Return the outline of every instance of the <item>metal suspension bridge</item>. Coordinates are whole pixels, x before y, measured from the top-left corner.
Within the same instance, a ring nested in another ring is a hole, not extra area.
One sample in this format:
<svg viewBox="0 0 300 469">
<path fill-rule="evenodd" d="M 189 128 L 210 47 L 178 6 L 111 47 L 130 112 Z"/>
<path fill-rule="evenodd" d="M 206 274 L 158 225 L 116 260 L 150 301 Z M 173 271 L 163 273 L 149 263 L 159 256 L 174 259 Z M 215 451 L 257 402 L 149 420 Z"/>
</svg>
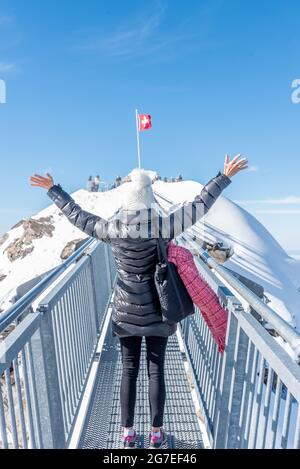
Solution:
<svg viewBox="0 0 300 469">
<path fill-rule="evenodd" d="M 102 242 L 90 239 L 66 261 L 52 272 L 0 317 L 0 334 L 6 331 L 0 346 L 0 448 L 121 448 L 121 435 L 119 399 L 121 370 L 119 342 L 111 335 L 110 324 L 116 272 L 113 258 L 109 246 Z M 212 258 L 201 247 L 197 224 L 178 238 L 178 242 L 192 251 L 198 270 L 217 295 L 228 313 L 228 323 L 225 353 L 221 355 L 199 310 L 180 325 L 177 335 L 170 338 L 166 360 L 166 376 L 167 396 L 165 418 L 165 427 L 168 437 L 165 448 L 300 448 L 300 368 L 273 337 L 278 335 L 295 350 L 300 350 L 300 335 L 238 278 Z M 137 448 L 147 448 L 150 426 L 148 405 L 145 354 L 143 350 L 138 386 L 135 425 L 139 436 Z M 171 201 L 156 193 L 167 209 L 172 205 Z M 264 327 L 265 322 L 273 328 L 273 336 Z"/>
</svg>

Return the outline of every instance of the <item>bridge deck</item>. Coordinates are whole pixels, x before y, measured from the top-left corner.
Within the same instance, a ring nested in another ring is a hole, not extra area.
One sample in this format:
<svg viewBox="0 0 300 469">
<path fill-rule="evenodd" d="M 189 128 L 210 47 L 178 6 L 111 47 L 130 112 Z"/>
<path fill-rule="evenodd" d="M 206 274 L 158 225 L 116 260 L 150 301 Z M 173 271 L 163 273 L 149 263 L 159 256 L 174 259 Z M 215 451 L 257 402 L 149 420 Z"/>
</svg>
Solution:
<svg viewBox="0 0 300 469">
<path fill-rule="evenodd" d="M 121 434 L 119 396 L 120 389 L 121 367 L 120 347 L 117 339 L 112 337 L 109 332 L 101 357 L 88 411 L 86 416 L 78 448 L 89 449 L 104 449 L 121 448 Z M 168 440 L 165 448 L 180 448 L 185 449 L 203 448 L 202 437 L 195 410 L 181 352 L 176 335 L 169 339 L 166 360 L 166 379 L 167 395 L 164 427 L 168 435 Z M 135 419 L 135 427 L 139 436 L 137 448 L 147 448 L 149 443 L 149 436 L 150 420 L 147 390 L 148 379 L 146 370 L 145 349 L 143 344 L 140 373 L 138 380 L 138 388 Z"/>
</svg>

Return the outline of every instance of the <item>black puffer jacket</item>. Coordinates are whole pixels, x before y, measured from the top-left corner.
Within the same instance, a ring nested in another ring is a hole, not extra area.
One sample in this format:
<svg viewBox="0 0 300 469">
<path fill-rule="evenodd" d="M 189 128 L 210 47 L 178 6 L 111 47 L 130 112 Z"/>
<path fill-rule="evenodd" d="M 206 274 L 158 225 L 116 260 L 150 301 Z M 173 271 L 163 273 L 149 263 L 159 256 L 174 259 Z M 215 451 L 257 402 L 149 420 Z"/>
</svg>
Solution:
<svg viewBox="0 0 300 469">
<path fill-rule="evenodd" d="M 170 336 L 176 331 L 176 325 L 169 325 L 162 322 L 158 298 L 154 282 L 154 273 L 157 262 L 157 238 L 161 232 L 166 241 L 173 238 L 196 222 L 208 211 L 224 189 L 229 185 L 230 179 L 220 173 L 202 189 L 201 194 L 196 197 L 193 202 L 185 205 L 184 223 L 182 223 L 182 207 L 173 212 L 171 217 L 156 213 L 155 217 L 146 210 L 132 213 L 122 212 L 108 221 L 98 216 L 85 211 L 58 185 L 53 186 L 48 192 L 49 196 L 68 218 L 71 223 L 89 235 L 110 243 L 116 263 L 118 276 L 114 302 L 114 308 L 112 320 L 114 333 L 120 337 L 131 336 Z M 164 235 L 167 230 L 168 234 Z"/>
</svg>

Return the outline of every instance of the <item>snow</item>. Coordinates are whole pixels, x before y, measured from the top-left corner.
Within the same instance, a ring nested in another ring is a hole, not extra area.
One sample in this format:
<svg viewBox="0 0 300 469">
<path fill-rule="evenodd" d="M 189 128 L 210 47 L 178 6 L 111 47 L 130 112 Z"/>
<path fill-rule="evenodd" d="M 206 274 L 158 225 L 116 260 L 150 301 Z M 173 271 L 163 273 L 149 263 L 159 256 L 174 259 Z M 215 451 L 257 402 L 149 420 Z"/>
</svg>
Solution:
<svg viewBox="0 0 300 469">
<path fill-rule="evenodd" d="M 260 222 L 254 218 L 251 214 L 224 196 L 221 196 L 205 218 L 204 236 L 207 241 L 214 242 L 222 242 L 233 249 L 233 256 L 226 262 L 226 266 L 262 285 L 266 295 L 270 301 L 269 305 L 290 324 L 300 330 L 300 295 L 298 289 L 300 285 L 300 261 L 290 257 Z M 0 264 L 0 273 L 8 276 L 0 282 L 0 308 L 4 310 L 10 306 L 17 286 L 48 271 L 61 263 L 60 254 L 68 242 L 75 239 L 82 239 L 87 236 L 69 223 L 67 219 L 59 214 L 59 211 L 53 204 L 32 218 L 37 218 L 52 216 L 55 229 L 51 238 L 46 236 L 33 241 L 34 251 L 22 259 L 10 262 L 4 251 L 7 246 L 22 234 L 23 227 L 14 228 L 8 232 L 8 238 L 0 248 L 1 259 Z M 86 210 L 106 218 L 110 217 L 120 207 L 124 185 L 107 192 L 99 193 L 90 193 L 82 189 L 73 194 L 74 199 Z M 158 180 L 154 185 L 154 190 L 170 199 L 175 203 L 181 203 L 192 200 L 202 190 L 202 185 L 193 181 L 186 181 L 174 183 L 166 183 Z"/>
</svg>

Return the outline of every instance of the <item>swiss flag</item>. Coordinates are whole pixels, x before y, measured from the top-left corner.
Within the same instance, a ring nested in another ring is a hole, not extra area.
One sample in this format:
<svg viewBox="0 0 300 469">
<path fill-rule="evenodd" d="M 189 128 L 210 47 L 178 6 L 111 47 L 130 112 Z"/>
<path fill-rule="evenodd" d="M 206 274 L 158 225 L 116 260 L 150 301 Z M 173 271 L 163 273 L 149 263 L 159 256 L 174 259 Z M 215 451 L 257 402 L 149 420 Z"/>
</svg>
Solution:
<svg viewBox="0 0 300 469">
<path fill-rule="evenodd" d="M 139 117 L 139 131 L 142 131 L 150 129 L 152 126 L 151 119 L 151 115 L 144 114 L 140 114 Z"/>
</svg>

